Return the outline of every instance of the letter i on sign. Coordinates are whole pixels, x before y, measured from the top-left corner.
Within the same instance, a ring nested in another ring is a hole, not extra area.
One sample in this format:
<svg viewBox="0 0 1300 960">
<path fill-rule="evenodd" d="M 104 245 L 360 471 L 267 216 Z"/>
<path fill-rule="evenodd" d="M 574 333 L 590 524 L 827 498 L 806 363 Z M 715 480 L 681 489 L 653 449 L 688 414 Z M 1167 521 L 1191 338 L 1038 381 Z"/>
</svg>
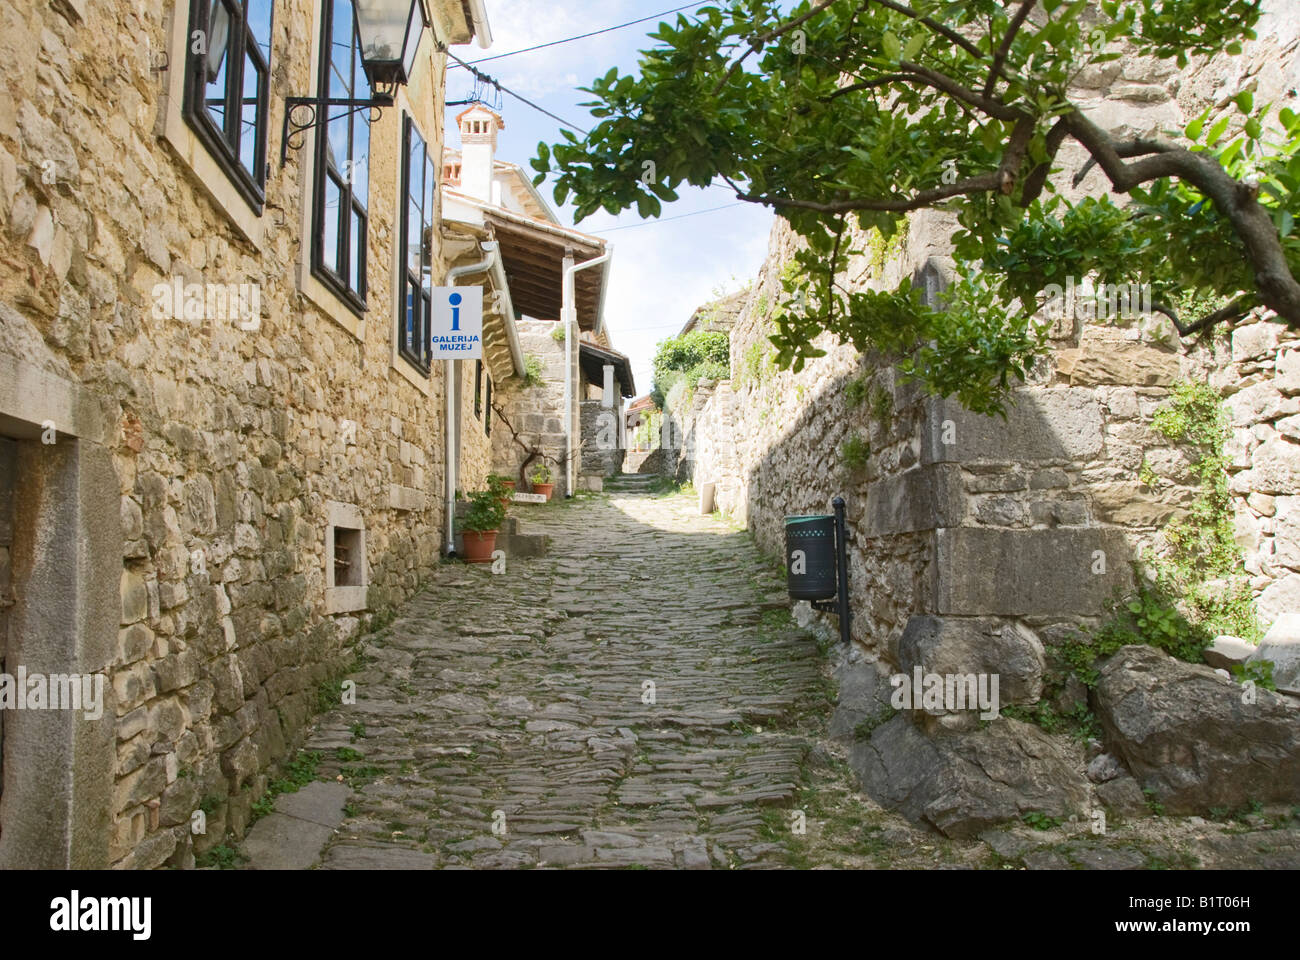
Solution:
<svg viewBox="0 0 1300 960">
<path fill-rule="evenodd" d="M 452 307 L 452 331 L 459 331 L 460 312 L 459 305 L 462 301 L 462 296 L 458 293 L 452 293 L 449 298 L 449 302 Z"/>
</svg>

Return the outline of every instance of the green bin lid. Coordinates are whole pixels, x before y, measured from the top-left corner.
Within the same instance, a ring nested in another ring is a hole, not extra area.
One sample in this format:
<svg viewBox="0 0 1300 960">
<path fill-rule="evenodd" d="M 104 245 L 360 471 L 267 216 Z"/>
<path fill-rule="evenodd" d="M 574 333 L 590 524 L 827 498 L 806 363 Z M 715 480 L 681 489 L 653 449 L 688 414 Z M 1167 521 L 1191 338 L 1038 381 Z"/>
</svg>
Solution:
<svg viewBox="0 0 1300 960">
<path fill-rule="evenodd" d="M 787 526 L 802 523 L 825 520 L 834 520 L 834 515 L 797 515 L 795 516 L 789 516 L 785 517 L 784 521 Z"/>
</svg>

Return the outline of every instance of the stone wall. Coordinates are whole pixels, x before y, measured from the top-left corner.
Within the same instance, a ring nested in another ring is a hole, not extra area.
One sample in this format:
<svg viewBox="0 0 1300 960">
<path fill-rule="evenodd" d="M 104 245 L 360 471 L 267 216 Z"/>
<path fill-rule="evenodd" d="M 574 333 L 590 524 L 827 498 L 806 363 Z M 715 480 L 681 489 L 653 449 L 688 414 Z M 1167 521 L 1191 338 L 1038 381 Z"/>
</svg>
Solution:
<svg viewBox="0 0 1300 960">
<path fill-rule="evenodd" d="M 580 481 L 585 482 L 593 478 L 610 477 L 621 473 L 626 455 L 619 436 L 620 413 L 617 406 L 606 407 L 603 400 L 582 400 L 580 407 L 581 438 Z"/>
<path fill-rule="evenodd" d="M 527 448 L 540 447 L 542 455 L 529 464 L 528 475 L 542 462 L 551 470 L 555 496 L 565 496 L 565 476 L 562 466 L 565 450 L 562 415 L 565 371 L 563 342 L 554 340 L 552 333 L 560 326 L 555 322 L 522 318 L 518 324 L 520 347 L 525 357 L 536 357 L 542 361 L 542 384 L 530 386 L 517 379 L 502 385 L 497 403 Z M 520 467 L 527 455 L 505 424 L 497 424 L 492 431 L 494 472 L 517 479 Z M 575 337 L 572 345 L 573 357 L 577 355 L 577 342 Z"/>
<path fill-rule="evenodd" d="M 352 313 L 303 270 L 312 140 L 277 164 L 285 95 L 312 91 L 317 2 L 280 0 L 274 10 L 266 208 L 260 217 L 237 195 L 178 117 L 173 81 L 183 55 L 187 2 L 50 3 L 20 0 L 0 11 L 0 220 L 7 232 L 0 267 L 0 350 L 23 370 L 56 369 L 107 406 L 112 424 L 106 439 L 121 496 L 121 628 L 110 670 L 116 760 L 107 866 L 190 865 L 194 854 L 243 831 L 272 766 L 295 745 L 324 681 L 353 659 L 352 645 L 371 619 L 411 595 L 437 559 L 442 523 L 442 376 L 437 366 L 427 380 L 394 356 L 396 296 L 393 274 L 402 115 L 414 114 L 436 159 L 440 154 L 443 60 L 426 41 L 413 83 L 371 128 L 367 314 Z M 153 287 L 175 278 L 188 282 L 259 284 L 262 316 L 252 331 L 226 320 L 185 321 L 155 315 Z M 364 525 L 368 587 L 359 606 L 328 587 L 327 519 L 340 508 Z M 190 817 L 203 802 L 208 833 L 191 838 Z M 6 765 L 7 784 L 25 773 Z M 48 546 L 75 553 L 76 542 Z M 447 268 L 435 251 L 435 274 Z"/>
<path fill-rule="evenodd" d="M 851 534 L 850 573 L 855 637 L 889 662 L 904 666 L 898 643 L 913 616 L 990 619 L 1028 635 L 1030 674 L 1050 665 L 1052 641 L 1104 611 L 1104 601 L 1130 581 L 1131 563 L 1142 549 L 1161 546 L 1160 530 L 1185 513 L 1199 494 L 1188 455 L 1152 428 L 1152 416 L 1175 382 L 1211 378 L 1229 398 L 1235 425 L 1233 461 L 1239 537 L 1266 622 L 1296 600 L 1294 534 L 1289 519 L 1277 513 L 1297 490 L 1294 364 L 1293 339 L 1278 323 L 1242 323 L 1226 345 L 1182 353 L 1171 325 L 1159 316 L 1120 326 L 1072 319 L 1052 326 L 1052 353 L 1017 396 L 1006 421 L 976 415 L 900 382 L 892 368 L 822 335 L 815 344 L 827 353 L 796 374 L 775 369 L 767 339 L 771 314 L 782 297 L 780 274 L 793 255 L 795 239 L 781 220 L 774 228 L 768 257 L 731 334 L 731 381 L 672 414 L 684 439 L 677 466 L 697 484 L 715 482 L 717 505 L 746 523 L 765 550 L 782 551 L 784 515 L 829 511 L 832 496 L 845 495 Z M 1218 68 L 1213 63 L 1185 77 L 1140 58 L 1123 58 L 1080 76 L 1079 101 L 1105 126 L 1138 134 L 1180 125 L 1205 107 L 1185 94 Z M 845 241 L 862 253 L 849 262 L 840 283 L 846 286 L 892 286 L 904 275 L 934 294 L 945 275 L 952 222 L 929 210 L 912 216 L 903 239 L 884 247 L 859 234 Z M 1244 60 L 1263 83 L 1295 82 L 1295 63 L 1278 52 L 1294 48 L 1299 15 L 1277 8 Z M 1094 170 L 1081 189 L 1100 189 L 1100 174 Z M 1149 487 L 1143 482 L 1144 464 L 1161 479 Z M 844 453 L 846 443 L 862 453 L 857 459 Z M 857 403 L 845 398 L 851 383 Z"/>
<path fill-rule="evenodd" d="M 1196 355 L 1209 382 L 1225 396 L 1233 433 L 1226 447 L 1234 505 L 1236 544 L 1242 549 L 1261 620 L 1270 625 L 1284 613 L 1300 610 L 1300 335 L 1276 323 L 1253 319 L 1233 330 L 1230 341 L 1222 341 Z"/>
<path fill-rule="evenodd" d="M 487 414 L 487 384 L 490 373 L 485 364 L 482 388 L 483 397 L 479 413 L 475 415 L 475 363 L 471 361 L 458 361 L 461 399 L 460 410 L 460 447 L 458 484 L 462 492 L 467 492 L 485 489 L 487 475 L 493 472 L 494 444 L 489 431 L 495 433 L 502 426 Z M 500 386 L 492 375 L 492 401 L 495 402 Z"/>
</svg>

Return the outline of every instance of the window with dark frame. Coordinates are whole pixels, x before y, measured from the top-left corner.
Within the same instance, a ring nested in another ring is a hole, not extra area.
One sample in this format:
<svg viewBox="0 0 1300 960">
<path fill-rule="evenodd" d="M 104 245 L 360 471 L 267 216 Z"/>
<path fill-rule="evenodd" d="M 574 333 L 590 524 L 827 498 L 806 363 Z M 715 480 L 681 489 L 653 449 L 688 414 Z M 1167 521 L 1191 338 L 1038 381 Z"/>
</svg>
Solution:
<svg viewBox="0 0 1300 960">
<path fill-rule="evenodd" d="M 486 381 L 485 390 L 485 406 L 483 422 L 485 435 L 490 437 L 491 429 L 491 416 L 492 382 L 490 374 L 485 377 Z"/>
<path fill-rule="evenodd" d="M 261 214 L 265 197 L 267 138 L 269 107 L 269 70 L 273 0 L 191 0 L 183 113 L 187 123 L 256 213 Z"/>
<path fill-rule="evenodd" d="M 426 145 L 411 117 L 405 116 L 403 130 L 402 179 L 404 200 L 401 217 L 403 264 L 401 271 L 403 290 L 399 353 L 426 375 L 430 373 L 431 363 L 432 245 L 436 171 Z"/>
<path fill-rule="evenodd" d="M 369 111 L 327 106 L 326 99 L 370 99 L 372 92 L 361 65 L 359 42 L 352 0 L 322 0 L 322 56 L 317 88 L 317 115 L 329 118 L 317 128 L 313 210 L 312 273 L 358 313 L 365 311 L 367 290 L 366 265 L 368 215 Z"/>
<path fill-rule="evenodd" d="M 482 419 L 483 365 L 482 360 L 476 360 L 475 365 L 475 390 L 474 413 L 477 419 Z"/>
</svg>

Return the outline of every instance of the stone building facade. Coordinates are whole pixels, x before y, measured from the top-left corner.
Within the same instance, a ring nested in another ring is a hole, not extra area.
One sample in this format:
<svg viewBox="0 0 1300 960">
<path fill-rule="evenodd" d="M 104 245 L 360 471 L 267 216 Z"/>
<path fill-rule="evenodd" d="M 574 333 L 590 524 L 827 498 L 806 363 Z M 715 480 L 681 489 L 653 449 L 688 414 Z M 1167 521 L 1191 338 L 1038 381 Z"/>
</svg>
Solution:
<svg viewBox="0 0 1300 960">
<path fill-rule="evenodd" d="M 423 272 L 438 286 L 451 263 L 437 242 L 436 176 L 423 193 L 407 180 L 441 158 L 445 58 L 434 43 L 467 43 L 476 32 L 467 3 L 434 1 L 411 80 L 374 124 L 332 125 L 331 168 L 319 225 L 314 215 L 321 129 L 300 131 L 280 162 L 285 97 L 320 95 L 326 17 L 351 18 L 349 0 L 275 0 L 268 20 L 199 32 L 214 46 L 243 42 L 245 84 L 260 68 L 265 117 L 242 114 L 232 161 L 187 114 L 186 77 L 203 76 L 211 89 L 225 90 L 226 55 L 193 61 L 194 27 L 208 5 L 187 0 L 17 2 L 0 10 L 0 220 L 6 232 L 0 267 L 0 428 L 14 521 L 0 555 L 8 603 L 5 669 L 107 675 L 104 718 L 92 721 L 63 710 L 5 716 L 0 866 L 178 867 L 245 828 L 273 766 L 288 754 L 331 679 L 354 659 L 353 645 L 368 626 L 414 592 L 438 558 L 443 511 L 445 381 L 437 364 L 423 368 L 403 354 L 403 189 L 420 198 Z M 213 310 L 212 289 L 240 298 L 241 311 Z M 204 100 L 219 127 L 225 107 L 216 96 Z M 469 457 L 468 472 L 486 473 L 487 457 Z M 349 201 L 351 218 L 331 219 Z M 191 829 L 201 809 L 206 829 Z"/>
</svg>

